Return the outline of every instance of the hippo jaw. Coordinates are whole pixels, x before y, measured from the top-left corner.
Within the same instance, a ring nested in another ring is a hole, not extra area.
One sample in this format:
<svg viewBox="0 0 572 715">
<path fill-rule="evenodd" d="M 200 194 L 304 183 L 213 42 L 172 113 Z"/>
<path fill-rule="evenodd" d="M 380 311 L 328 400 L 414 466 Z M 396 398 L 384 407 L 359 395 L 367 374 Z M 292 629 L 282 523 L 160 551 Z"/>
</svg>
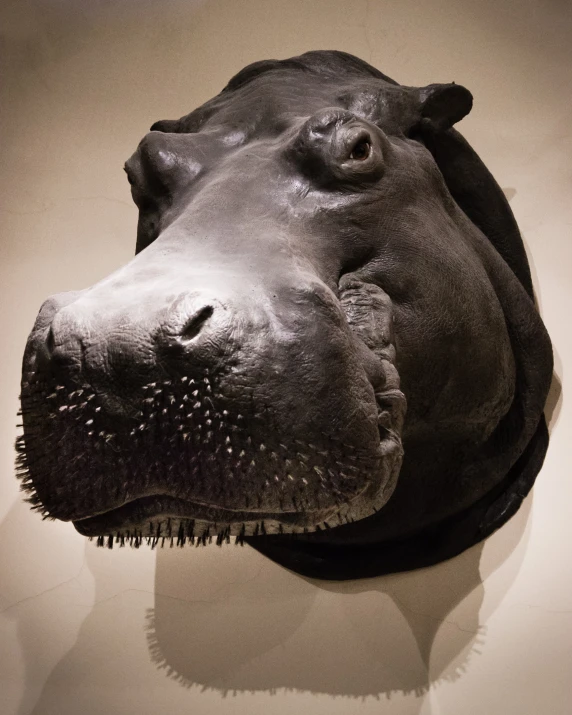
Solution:
<svg viewBox="0 0 572 715">
<path fill-rule="evenodd" d="M 322 286 L 316 311 L 328 310 L 331 333 L 322 353 L 315 349 L 309 371 L 288 367 L 302 351 L 295 308 L 275 329 L 276 335 L 287 335 L 282 344 L 271 341 L 259 350 L 254 366 L 246 357 L 255 318 L 244 335 L 220 338 L 227 308 L 214 302 L 186 324 L 183 338 L 156 348 L 165 362 L 146 365 L 140 350 L 126 366 L 117 344 L 102 345 L 87 329 L 72 339 L 65 332 L 76 330 L 98 287 L 76 294 L 61 294 L 44 305 L 28 343 L 22 386 L 23 434 L 18 443 L 20 469 L 30 502 L 47 517 L 71 521 L 81 534 L 112 544 L 168 541 L 205 543 L 214 537 L 220 542 L 252 535 L 315 532 L 364 518 L 380 510 L 393 493 L 403 454 L 400 432 L 405 402 L 389 362 L 371 352 L 357 333 L 360 321 L 354 310 L 356 291 L 373 298 L 357 281 L 344 278 L 339 300 Z M 300 396 L 312 390 L 323 402 L 306 407 L 300 404 Z M 270 319 L 260 318 L 259 331 L 267 332 Z M 109 371 L 115 370 L 116 384 L 108 385 Z"/>
<path fill-rule="evenodd" d="M 321 433 L 310 440 L 302 434 L 284 435 L 267 429 L 276 419 L 267 406 L 256 414 L 224 397 L 221 376 L 204 372 L 143 385 L 136 417 L 105 415 L 106 400 L 85 383 L 43 386 L 31 373 L 23 385 L 22 402 L 25 431 L 18 443 L 20 468 L 31 503 L 47 517 L 71 520 L 82 535 L 139 543 L 145 537 L 154 546 L 159 538 L 202 543 L 214 536 L 219 541 L 259 534 L 314 532 L 357 520 L 375 513 L 386 503 L 394 489 L 403 453 L 399 436 L 384 426 L 390 417 L 379 399 L 377 445 L 368 451 Z M 58 473 L 68 482 L 77 480 L 84 497 L 54 483 Z"/>
</svg>

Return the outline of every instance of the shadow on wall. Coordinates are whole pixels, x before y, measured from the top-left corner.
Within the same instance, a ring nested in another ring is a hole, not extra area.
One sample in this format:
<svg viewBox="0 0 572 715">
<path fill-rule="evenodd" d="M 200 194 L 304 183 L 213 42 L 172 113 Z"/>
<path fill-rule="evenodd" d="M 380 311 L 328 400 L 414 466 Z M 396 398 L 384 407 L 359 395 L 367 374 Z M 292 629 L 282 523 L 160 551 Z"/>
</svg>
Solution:
<svg viewBox="0 0 572 715">
<path fill-rule="evenodd" d="M 144 699 L 159 685 L 161 671 L 185 688 L 229 694 L 295 691 L 357 699 L 405 694 L 412 698 L 409 714 L 420 712 L 431 683 L 461 678 L 486 641 L 486 629 L 479 616 L 485 593 L 483 582 L 502 565 L 502 576 L 487 595 L 487 615 L 496 609 L 518 573 L 526 550 L 527 528 L 532 501 L 530 496 L 516 515 L 494 536 L 446 563 L 413 572 L 349 582 L 327 582 L 301 578 L 245 547 L 158 549 L 154 601 L 153 594 L 121 592 L 113 598 L 101 598 L 98 571 L 112 552 L 87 545 L 86 560 L 96 578 L 96 603 L 79 630 L 76 642 L 52 669 L 32 711 L 32 715 L 109 711 L 113 703 L 122 711 L 117 699 L 122 688 L 133 695 L 132 684 Z M 106 682 L 101 709 L 94 711 L 94 686 Z M 151 667 L 149 656 L 158 672 L 145 676 L 143 669 Z M 22 703 L 19 715 L 28 715 L 31 710 Z M 35 653 L 24 648 L 23 655 L 34 659 Z M 36 683 L 26 682 L 24 690 L 37 688 Z M 140 650 L 146 635 L 149 652 Z M 34 678 L 34 667 L 29 667 L 28 676 Z"/>
<path fill-rule="evenodd" d="M 485 627 L 480 624 L 479 613 L 484 596 L 483 580 L 507 560 L 521 541 L 518 558 L 511 560 L 511 576 L 502 593 L 496 595 L 499 602 L 520 568 L 525 549 L 524 533 L 532 503 L 529 497 L 515 517 L 494 536 L 495 554 L 485 573 L 480 570 L 483 542 L 450 561 L 432 567 L 402 574 L 348 582 L 327 582 L 299 577 L 273 564 L 267 564 L 254 578 L 214 595 L 211 599 L 197 601 L 191 596 L 197 573 L 194 559 L 182 559 L 178 550 L 159 550 L 157 557 L 155 608 L 148 611 L 148 638 L 153 661 L 181 684 L 229 692 L 293 690 L 355 697 L 426 693 L 433 682 L 458 679 L 486 637 Z"/>
</svg>

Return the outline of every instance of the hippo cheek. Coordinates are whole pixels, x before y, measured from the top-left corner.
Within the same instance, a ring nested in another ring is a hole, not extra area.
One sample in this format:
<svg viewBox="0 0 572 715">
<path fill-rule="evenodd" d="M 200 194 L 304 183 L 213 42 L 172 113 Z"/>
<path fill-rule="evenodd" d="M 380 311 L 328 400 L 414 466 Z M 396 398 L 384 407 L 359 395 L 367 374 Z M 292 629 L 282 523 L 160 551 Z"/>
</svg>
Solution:
<svg viewBox="0 0 572 715">
<path fill-rule="evenodd" d="M 123 408 L 111 410 L 106 394 L 86 378 L 96 373 L 86 370 L 36 370 L 32 358 L 25 369 L 22 398 L 25 431 L 19 445 L 25 483 L 37 508 L 49 516 L 72 521 L 81 534 L 137 543 L 146 538 L 153 544 L 168 538 L 176 541 L 239 538 L 249 535 L 314 531 L 367 517 L 382 507 L 393 491 L 402 456 L 400 436 L 404 402 L 391 361 L 390 332 L 368 334 L 358 311 L 364 296 L 385 314 L 390 306 L 369 289 L 345 279 L 339 303 L 329 289 L 317 284 L 301 292 L 279 321 L 251 313 L 250 320 L 230 320 L 217 302 L 190 337 L 187 324 L 185 342 L 162 343 L 161 374 L 149 367 L 149 377 L 129 389 L 129 399 L 120 400 Z M 37 354 L 47 339 L 45 320 L 31 333 L 28 355 Z M 72 351 L 74 368 L 83 360 Z M 81 342 L 85 349 L 90 331 L 86 330 Z M 83 359 L 90 363 L 90 351 L 83 349 Z M 113 361 L 99 357 L 97 363 L 108 365 Z M 308 321 L 311 302 L 313 319 Z M 187 344 L 194 341 L 191 354 Z"/>
<path fill-rule="evenodd" d="M 400 379 L 395 364 L 396 357 L 393 308 L 390 297 L 377 285 L 364 280 L 356 273 L 344 275 L 339 284 L 341 304 L 351 328 L 361 349 L 363 363 L 374 389 L 378 411 L 378 421 L 382 442 L 384 434 L 389 434 L 400 443 L 407 405 L 405 396 L 400 389 Z"/>
</svg>

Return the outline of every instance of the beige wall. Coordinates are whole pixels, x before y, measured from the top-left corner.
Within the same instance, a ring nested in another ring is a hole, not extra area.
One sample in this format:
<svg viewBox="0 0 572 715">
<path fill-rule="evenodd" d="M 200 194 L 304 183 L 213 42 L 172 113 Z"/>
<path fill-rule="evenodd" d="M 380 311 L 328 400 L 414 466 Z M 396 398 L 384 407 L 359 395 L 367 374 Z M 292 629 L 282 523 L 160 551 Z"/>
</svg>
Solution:
<svg viewBox="0 0 572 715">
<path fill-rule="evenodd" d="M 51 293 L 89 285 L 129 259 L 134 250 L 136 215 L 121 166 L 154 119 L 180 116 L 218 91 L 232 74 L 248 62 L 267 57 L 286 57 L 309 49 L 338 48 L 359 55 L 402 83 L 415 84 L 454 80 L 472 89 L 476 108 L 461 126 L 505 189 L 525 235 L 543 316 L 554 341 L 558 375 L 571 355 L 571 131 L 570 127 L 572 7 L 568 0 L 531 0 L 513 3 L 496 0 L 367 0 L 186 0 L 5 0 L 1 7 L 0 172 L 2 366 L 0 424 L 0 711 L 1 715 L 82 715 L 276 713 L 431 715 L 563 715 L 572 711 L 572 617 L 570 415 L 566 399 L 552 395 L 552 444 L 538 484 L 518 515 L 492 538 L 448 563 L 414 573 L 345 584 L 312 582 L 285 571 L 247 548 L 164 550 L 98 550 L 66 524 L 43 522 L 22 503 L 12 471 L 20 361 L 24 342 L 41 301 Z"/>
</svg>

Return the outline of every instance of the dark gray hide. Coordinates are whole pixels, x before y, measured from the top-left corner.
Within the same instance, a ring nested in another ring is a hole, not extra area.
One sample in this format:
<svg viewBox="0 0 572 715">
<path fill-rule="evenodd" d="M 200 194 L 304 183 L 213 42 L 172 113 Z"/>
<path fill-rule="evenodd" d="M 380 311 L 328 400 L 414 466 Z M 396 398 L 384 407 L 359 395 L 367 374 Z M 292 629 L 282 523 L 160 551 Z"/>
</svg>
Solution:
<svg viewBox="0 0 572 715">
<path fill-rule="evenodd" d="M 55 295 L 43 304 L 25 351 L 22 388 L 24 433 L 17 444 L 24 485 L 34 506 L 50 517 L 72 521 L 79 532 L 107 544 L 227 542 L 232 535 L 300 573 L 326 578 L 352 578 L 414 568 L 448 558 L 488 535 L 516 512 L 540 468 L 548 442 L 543 410 L 552 374 L 551 344 L 534 304 L 527 260 L 514 218 L 497 184 L 469 145 L 450 127 L 471 109 L 471 94 L 456 84 L 403 87 L 360 60 L 344 53 L 319 51 L 282 61 L 262 61 L 240 71 L 220 94 L 182 119 L 156 122 L 125 166 L 140 213 L 135 259 L 88 290 Z"/>
</svg>

